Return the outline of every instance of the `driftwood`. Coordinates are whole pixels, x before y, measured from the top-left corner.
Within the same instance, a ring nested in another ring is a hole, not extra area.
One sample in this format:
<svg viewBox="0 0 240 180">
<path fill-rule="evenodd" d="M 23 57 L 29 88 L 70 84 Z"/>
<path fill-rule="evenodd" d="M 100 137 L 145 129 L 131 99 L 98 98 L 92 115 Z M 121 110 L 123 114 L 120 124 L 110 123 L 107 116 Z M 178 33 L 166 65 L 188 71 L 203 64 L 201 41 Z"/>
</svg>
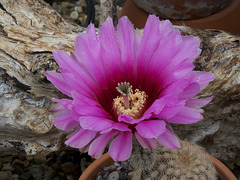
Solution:
<svg viewBox="0 0 240 180">
<path fill-rule="evenodd" d="M 44 153 L 60 149 L 64 140 L 64 133 L 53 127 L 49 111 L 52 104 L 51 97 L 64 97 L 64 95 L 54 88 L 52 84 L 47 81 L 43 73 L 47 70 L 56 71 L 58 67 L 54 61 L 51 51 L 55 49 L 63 49 L 67 51 L 73 50 L 73 42 L 78 33 L 85 31 L 85 29 L 65 20 L 47 4 L 40 0 L 22 0 L 16 1 L 0 0 L 0 95 L 0 150 L 1 154 L 22 152 L 28 155 L 39 153 Z M 240 93 L 240 47 L 239 36 L 216 30 L 208 30 L 202 31 L 186 27 L 178 27 L 183 34 L 190 34 L 199 37 L 201 41 L 202 55 L 195 61 L 196 69 L 214 72 L 215 76 L 215 80 L 206 88 L 202 92 L 199 96 L 204 97 L 215 96 L 212 102 L 205 107 L 205 119 L 196 124 L 190 125 L 175 125 L 174 128 L 177 134 L 184 139 L 189 139 L 200 144 L 205 147 L 207 151 L 223 161 L 234 162 L 240 150 Z"/>
<path fill-rule="evenodd" d="M 1 154 L 10 153 L 21 151 L 27 154 L 32 154 L 42 152 L 58 150 L 63 140 L 62 135 L 63 133 L 55 129 L 51 123 L 49 109 L 52 106 L 51 97 L 59 97 L 63 96 L 60 92 L 53 87 L 46 79 L 44 72 L 47 70 L 56 70 L 58 67 L 54 61 L 51 51 L 55 49 L 64 49 L 68 51 L 72 50 L 75 37 L 85 29 L 69 22 L 66 22 L 59 14 L 43 1 L 27 0 L 13 1 L 5 0 L 0 0 L 0 66 L 1 70 L 0 99 L 0 148 Z"/>
<path fill-rule="evenodd" d="M 101 10 L 100 19 L 99 25 L 101 26 L 102 24 L 109 16 L 112 17 L 114 25 L 116 26 L 117 24 L 117 0 L 104 0 L 100 1 L 100 6 Z"/>
</svg>

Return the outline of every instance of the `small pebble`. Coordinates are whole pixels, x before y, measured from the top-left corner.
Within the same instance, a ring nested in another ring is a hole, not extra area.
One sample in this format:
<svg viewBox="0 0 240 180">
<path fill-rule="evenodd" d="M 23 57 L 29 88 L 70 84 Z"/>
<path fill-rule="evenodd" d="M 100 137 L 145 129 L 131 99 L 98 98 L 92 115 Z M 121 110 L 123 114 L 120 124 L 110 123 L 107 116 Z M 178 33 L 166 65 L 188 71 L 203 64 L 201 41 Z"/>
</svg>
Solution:
<svg viewBox="0 0 240 180">
<path fill-rule="evenodd" d="M 54 163 L 51 167 L 56 171 L 57 171 L 61 168 L 60 165 L 61 164 Z"/>
<path fill-rule="evenodd" d="M 117 171 L 120 171 L 122 168 L 120 165 L 117 169 Z"/>
<path fill-rule="evenodd" d="M 26 159 L 30 162 L 34 160 L 34 156 L 27 156 Z"/>
<path fill-rule="evenodd" d="M 103 170 L 106 171 L 112 171 L 116 170 L 117 167 L 115 165 L 111 165 L 111 166 L 104 167 Z"/>
<path fill-rule="evenodd" d="M 77 2 L 76 0 L 76 5 L 81 5 L 82 1 L 83 0 L 78 0 Z"/>
<path fill-rule="evenodd" d="M 16 157 L 12 156 L 8 156 L 4 158 L 3 161 L 5 163 L 11 163 L 14 159 Z"/>
<path fill-rule="evenodd" d="M 19 179 L 19 175 L 17 174 L 13 174 L 13 178 L 14 180 L 18 180 Z"/>
<path fill-rule="evenodd" d="M 61 166 L 61 170 L 65 173 L 67 174 L 72 173 L 76 170 L 75 164 L 74 164 L 71 162 L 66 162 L 60 165 Z"/>
<path fill-rule="evenodd" d="M 74 176 L 71 174 L 67 174 L 69 175 L 66 175 L 67 180 L 75 180 Z"/>
<path fill-rule="evenodd" d="M 110 173 L 108 177 L 108 180 L 118 180 L 119 179 L 119 175 L 117 171 L 114 171 Z"/>
<path fill-rule="evenodd" d="M 3 164 L 3 160 L 1 158 L 0 160 L 0 169 L 1 169 Z"/>
<path fill-rule="evenodd" d="M 12 163 L 13 166 L 19 166 L 23 168 L 25 167 L 24 164 L 24 162 L 23 161 L 19 159 L 15 159 Z M 27 162 L 28 162 L 28 161 L 27 160 Z"/>
<path fill-rule="evenodd" d="M 61 8 L 61 10 L 62 14 L 68 18 L 68 17 L 71 12 L 69 8 L 65 7 Z"/>
<path fill-rule="evenodd" d="M 62 2 L 61 4 L 61 8 L 64 8 L 69 6 L 71 4 L 68 2 Z"/>
<path fill-rule="evenodd" d="M 31 165 L 29 168 L 30 173 L 31 173 L 34 178 L 41 177 L 44 173 L 44 169 L 42 165 Z"/>
<path fill-rule="evenodd" d="M 19 176 L 19 180 L 29 180 L 33 177 L 32 176 L 30 172 L 26 172 L 24 173 Z"/>
<path fill-rule="evenodd" d="M 17 158 L 23 161 L 26 160 L 26 156 L 21 153 L 20 153 Z"/>
<path fill-rule="evenodd" d="M 53 2 L 52 7 L 56 10 L 58 10 L 58 4 L 55 2 Z"/>
<path fill-rule="evenodd" d="M 67 152 L 65 151 L 61 151 L 63 152 L 59 152 L 61 153 L 59 154 L 57 159 L 60 161 L 63 161 L 67 155 Z"/>
<path fill-rule="evenodd" d="M 74 10 L 80 14 L 81 13 L 83 13 L 83 10 L 81 6 L 78 6 L 74 7 Z"/>
<path fill-rule="evenodd" d="M 34 160 L 36 164 L 41 164 L 45 162 L 46 162 L 46 156 L 40 155 L 36 155 L 35 157 L 34 155 Z"/>
<path fill-rule="evenodd" d="M 114 162 L 114 165 L 118 167 L 119 165 L 120 167 L 120 164 L 116 162 Z"/>
<path fill-rule="evenodd" d="M 102 180 L 102 176 L 100 175 L 98 176 L 97 176 L 96 180 Z"/>
<path fill-rule="evenodd" d="M 14 180 L 12 173 L 8 171 L 0 171 L 0 180 Z"/>
<path fill-rule="evenodd" d="M 56 174 L 56 172 L 53 168 L 49 167 L 48 167 L 45 172 L 44 175 L 44 179 L 49 180 L 47 179 L 52 179 Z"/>
<path fill-rule="evenodd" d="M 85 159 L 87 158 L 82 158 L 80 162 L 80 167 L 82 172 L 84 172 L 87 167 L 91 164 L 90 162 Z"/>
<path fill-rule="evenodd" d="M 65 175 L 65 173 L 63 172 L 57 172 L 57 175 L 61 176 L 59 177 L 64 177 Z"/>
<path fill-rule="evenodd" d="M 15 168 L 10 165 L 11 164 L 5 164 L 7 165 L 3 165 L 2 170 L 3 171 L 8 171 L 13 172 Z"/>
<path fill-rule="evenodd" d="M 73 11 L 73 13 L 72 11 L 70 15 L 71 19 L 75 20 L 79 18 L 78 17 L 79 15 L 77 11 Z"/>
</svg>

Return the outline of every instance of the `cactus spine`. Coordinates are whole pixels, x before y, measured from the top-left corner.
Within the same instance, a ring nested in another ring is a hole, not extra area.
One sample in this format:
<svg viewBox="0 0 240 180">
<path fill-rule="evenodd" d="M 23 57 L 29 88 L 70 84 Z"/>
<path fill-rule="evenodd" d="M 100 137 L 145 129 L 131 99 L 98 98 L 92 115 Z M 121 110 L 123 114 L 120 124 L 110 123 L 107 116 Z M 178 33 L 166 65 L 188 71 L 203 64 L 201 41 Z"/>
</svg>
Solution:
<svg viewBox="0 0 240 180">
<path fill-rule="evenodd" d="M 135 169 L 132 174 L 132 180 L 178 180 L 212 180 L 217 179 L 216 175 L 216 171 L 211 161 L 208 156 L 204 153 L 203 149 L 197 145 L 191 143 L 186 141 L 181 141 L 182 145 L 181 149 L 174 150 L 168 149 L 162 146 L 158 146 L 155 150 L 151 152 L 147 149 L 143 149 L 137 142 L 134 142 L 133 152 L 129 162 Z"/>
</svg>

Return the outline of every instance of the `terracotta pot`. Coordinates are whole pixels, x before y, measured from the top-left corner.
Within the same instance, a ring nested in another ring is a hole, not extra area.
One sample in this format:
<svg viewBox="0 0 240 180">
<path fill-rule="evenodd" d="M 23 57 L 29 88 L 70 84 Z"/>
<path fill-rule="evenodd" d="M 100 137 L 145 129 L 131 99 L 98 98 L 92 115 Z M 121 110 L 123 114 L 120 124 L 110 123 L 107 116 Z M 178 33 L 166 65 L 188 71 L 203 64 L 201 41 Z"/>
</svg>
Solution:
<svg viewBox="0 0 240 180">
<path fill-rule="evenodd" d="M 221 11 L 222 10 L 228 6 L 234 1 L 232 0 L 166 0 L 132 0 L 137 6 L 143 9 L 147 12 L 151 14 L 155 14 L 161 18 L 165 19 L 182 20 L 190 20 L 202 18 L 207 17 Z"/>
<path fill-rule="evenodd" d="M 193 20 L 171 20 L 173 24 L 178 25 L 184 25 L 196 28 L 203 29 L 216 29 L 223 30 L 234 33 L 239 34 L 240 34 L 240 25 L 239 21 L 240 17 L 240 0 L 233 0 L 226 2 L 222 2 L 224 7 L 223 9 L 219 8 L 217 8 L 217 12 L 212 14 L 201 18 L 200 16 L 195 19 L 193 15 Z M 143 9 L 137 6 L 133 1 L 134 0 L 127 0 L 122 10 L 119 12 L 118 17 L 119 18 L 123 16 L 128 16 L 132 23 L 134 24 L 135 28 L 143 28 L 148 16 L 150 14 Z M 165 19 L 166 17 L 165 18 L 160 16 L 160 19 Z M 153 0 L 147 0 L 151 2 Z M 172 19 L 177 19 L 175 18 L 169 18 Z M 158 14 L 162 15 L 160 13 L 160 12 Z M 227 3 L 232 2 L 229 4 Z"/>
<path fill-rule="evenodd" d="M 80 180 L 95 180 L 96 176 L 101 170 L 104 167 L 112 165 L 114 162 L 111 158 L 108 153 L 105 153 L 103 156 L 93 162 L 83 173 L 79 179 Z M 237 180 L 233 173 L 221 162 L 219 160 L 207 153 L 206 153 L 211 159 L 213 162 L 219 176 L 221 180 Z"/>
<path fill-rule="evenodd" d="M 79 179 L 80 180 L 95 180 L 97 173 L 101 171 L 103 168 L 104 167 L 112 165 L 114 162 L 108 153 L 106 153 L 98 159 L 96 160 L 88 166 L 88 167 L 83 173 Z"/>
</svg>

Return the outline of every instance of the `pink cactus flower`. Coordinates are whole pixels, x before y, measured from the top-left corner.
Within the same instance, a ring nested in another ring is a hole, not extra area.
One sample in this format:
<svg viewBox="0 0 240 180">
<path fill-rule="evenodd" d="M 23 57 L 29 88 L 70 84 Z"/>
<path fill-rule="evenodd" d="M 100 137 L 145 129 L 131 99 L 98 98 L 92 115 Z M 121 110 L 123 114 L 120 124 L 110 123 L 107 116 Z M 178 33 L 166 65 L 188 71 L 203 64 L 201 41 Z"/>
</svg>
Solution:
<svg viewBox="0 0 240 180">
<path fill-rule="evenodd" d="M 88 151 L 89 155 L 95 158 L 99 158 L 109 144 L 108 152 L 115 161 L 124 161 L 130 157 L 132 150 L 132 139 L 134 135 L 143 148 L 155 149 L 158 143 L 168 148 L 175 149 L 181 146 L 180 142 L 168 123 L 185 124 L 195 123 L 203 118 L 201 107 L 207 104 L 212 98 L 198 100 L 194 97 L 214 78 L 213 73 L 193 71 L 194 67 L 193 62 L 199 55 L 201 51 L 199 47 L 200 43 L 197 37 L 189 36 L 182 36 L 179 31 L 175 29 L 169 21 L 159 21 L 158 17 L 150 15 L 145 26 L 143 34 L 136 30 L 126 16 L 119 20 L 116 34 L 111 17 L 107 19 L 100 28 L 97 37 L 93 23 L 89 25 L 86 33 L 82 33 L 75 39 L 75 52 L 68 54 L 62 50 L 53 51 L 54 57 L 59 66 L 59 72 L 46 72 L 47 77 L 60 91 L 69 96 L 69 99 L 53 99 L 57 104 L 53 106 L 52 111 L 55 116 L 52 121 L 56 127 L 64 131 L 75 131 L 67 137 L 66 145 L 79 149 L 84 152 Z"/>
</svg>

